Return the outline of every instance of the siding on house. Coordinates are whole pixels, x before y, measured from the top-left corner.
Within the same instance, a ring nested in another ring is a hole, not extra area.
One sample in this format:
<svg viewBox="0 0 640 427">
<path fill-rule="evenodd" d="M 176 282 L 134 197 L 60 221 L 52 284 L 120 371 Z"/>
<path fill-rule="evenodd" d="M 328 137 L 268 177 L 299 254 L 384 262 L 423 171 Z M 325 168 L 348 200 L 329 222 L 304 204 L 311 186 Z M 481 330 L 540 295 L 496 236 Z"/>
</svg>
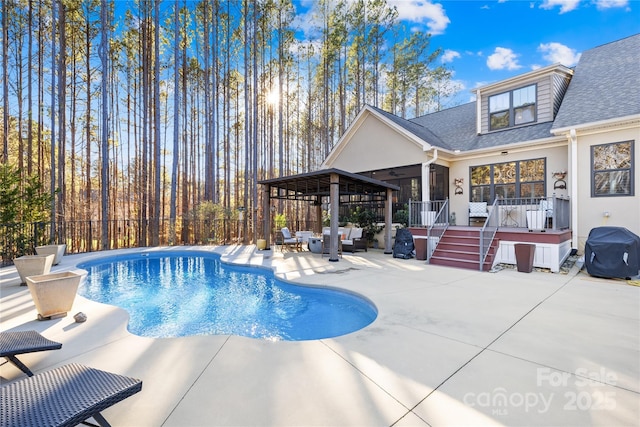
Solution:
<svg viewBox="0 0 640 427">
<path fill-rule="evenodd" d="M 481 133 L 484 134 L 496 132 L 502 132 L 507 129 L 503 129 L 492 131 L 489 128 L 489 99 L 491 96 L 528 86 L 534 84 L 536 85 L 536 120 L 534 123 L 544 123 L 553 121 L 557 112 L 571 77 L 571 70 L 565 67 L 558 65 L 546 68 L 542 71 L 538 70 L 516 79 L 511 79 L 506 81 L 502 84 L 495 84 L 483 89 L 479 88 L 481 107 Z M 509 129 L 513 129 L 517 127 L 529 126 L 533 123 L 529 123 L 519 126 L 514 126 Z"/>
<path fill-rule="evenodd" d="M 555 96 L 554 95 L 553 112 L 554 120 L 558 112 L 565 94 L 572 78 L 568 75 L 561 75 L 557 73 L 553 75 L 553 85 Z"/>
<path fill-rule="evenodd" d="M 367 114 L 362 117 L 350 140 L 349 144 L 342 147 L 338 156 L 329 164 L 325 163 L 325 167 L 331 167 L 355 173 L 365 171 L 396 167 L 402 164 L 406 164 L 409 159 L 414 163 L 418 161 L 426 161 L 427 158 L 422 147 L 413 140 L 409 138 L 396 128 L 391 127 L 371 114 Z"/>
</svg>

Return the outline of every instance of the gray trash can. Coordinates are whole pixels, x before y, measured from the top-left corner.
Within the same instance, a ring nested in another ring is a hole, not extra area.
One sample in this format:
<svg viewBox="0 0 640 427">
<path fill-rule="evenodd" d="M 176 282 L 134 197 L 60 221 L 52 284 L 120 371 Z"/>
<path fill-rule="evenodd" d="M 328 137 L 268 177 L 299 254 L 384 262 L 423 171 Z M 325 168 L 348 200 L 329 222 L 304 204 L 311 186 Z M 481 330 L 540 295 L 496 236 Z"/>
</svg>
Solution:
<svg viewBox="0 0 640 427">
<path fill-rule="evenodd" d="M 530 273 L 533 269 L 533 264 L 535 252 L 536 244 L 515 244 L 514 246 L 516 259 L 517 269 L 520 272 Z"/>
</svg>

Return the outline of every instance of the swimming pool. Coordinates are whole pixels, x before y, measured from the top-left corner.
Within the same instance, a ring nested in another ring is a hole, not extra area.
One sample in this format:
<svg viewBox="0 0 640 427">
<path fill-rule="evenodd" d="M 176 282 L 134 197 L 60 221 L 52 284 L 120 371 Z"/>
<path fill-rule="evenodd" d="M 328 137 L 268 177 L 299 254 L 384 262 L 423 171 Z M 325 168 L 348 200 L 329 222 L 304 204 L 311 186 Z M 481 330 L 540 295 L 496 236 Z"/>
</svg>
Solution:
<svg viewBox="0 0 640 427">
<path fill-rule="evenodd" d="M 130 316 L 128 330 L 136 335 L 159 338 L 199 335 L 235 335 L 272 340 L 311 340 L 339 336 L 361 329 L 374 321 L 378 313 L 372 303 L 357 295 L 339 290 L 295 285 L 276 279 L 272 272 L 262 268 L 232 265 L 221 262 L 219 255 L 207 252 L 172 251 L 141 253 L 104 258 L 82 263 L 77 266 L 88 271 L 88 275 L 77 293 L 92 300 L 117 306 L 127 310 Z"/>
</svg>

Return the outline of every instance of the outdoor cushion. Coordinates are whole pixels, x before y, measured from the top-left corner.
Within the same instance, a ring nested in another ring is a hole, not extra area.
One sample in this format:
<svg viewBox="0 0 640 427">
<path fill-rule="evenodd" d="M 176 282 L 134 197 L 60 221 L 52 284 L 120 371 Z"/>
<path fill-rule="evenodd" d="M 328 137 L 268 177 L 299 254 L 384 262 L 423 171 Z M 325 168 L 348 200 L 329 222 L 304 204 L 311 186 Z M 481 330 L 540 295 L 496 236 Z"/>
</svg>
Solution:
<svg viewBox="0 0 640 427">
<path fill-rule="evenodd" d="M 290 230 L 289 231 L 288 227 L 284 227 L 280 229 L 283 235 L 284 239 L 291 239 L 292 237 Z"/>
<path fill-rule="evenodd" d="M 470 202 L 469 205 L 469 216 L 472 217 L 486 217 L 488 216 L 487 207 L 487 202 Z"/>
<path fill-rule="evenodd" d="M 312 231 L 299 231 L 297 232 L 296 233 L 296 239 L 301 242 L 304 243 L 308 242 L 309 238 L 314 236 Z"/>
<path fill-rule="evenodd" d="M 347 236 L 343 241 L 343 245 L 352 245 L 354 240 L 362 238 L 362 228 L 350 228 L 348 232 L 347 231 Z"/>
<path fill-rule="evenodd" d="M 338 232 L 338 233 L 341 237 L 341 240 L 344 240 L 349 239 L 350 230 L 351 230 L 350 228 L 346 227 L 339 227 Z"/>
<path fill-rule="evenodd" d="M 352 228 L 349 235 L 350 238 L 342 241 L 343 249 L 346 251 L 354 252 L 358 249 L 362 249 L 367 250 L 367 240 L 362 237 L 363 233 L 363 228 Z"/>
<path fill-rule="evenodd" d="M 349 238 L 352 240 L 362 238 L 363 229 L 361 228 L 353 228 L 351 231 Z"/>
</svg>

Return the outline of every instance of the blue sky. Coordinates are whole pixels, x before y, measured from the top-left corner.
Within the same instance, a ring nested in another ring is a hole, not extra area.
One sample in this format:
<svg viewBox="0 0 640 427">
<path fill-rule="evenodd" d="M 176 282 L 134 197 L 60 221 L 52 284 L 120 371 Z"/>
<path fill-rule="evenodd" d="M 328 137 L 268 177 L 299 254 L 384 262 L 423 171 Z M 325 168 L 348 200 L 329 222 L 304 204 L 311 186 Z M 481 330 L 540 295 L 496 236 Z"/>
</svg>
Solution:
<svg viewBox="0 0 640 427">
<path fill-rule="evenodd" d="M 493 1 L 471 0 L 464 1 L 386 0 L 397 7 L 401 18 L 410 30 L 431 32 L 433 45 L 445 49 L 444 61 L 455 71 L 454 79 L 465 89 L 469 89 L 517 75 L 558 62 L 570 67 L 576 64 L 582 51 L 635 34 L 640 33 L 640 0 L 595 0 Z M 467 90 L 462 92 L 469 95 L 469 101 L 473 97 Z"/>
<path fill-rule="evenodd" d="M 461 91 L 455 99 L 456 104 L 468 102 L 474 99 L 471 89 L 528 72 L 534 69 L 557 63 L 572 67 L 576 64 L 582 52 L 591 48 L 640 33 L 640 0 L 547 0 L 537 1 L 503 0 L 494 1 L 480 0 L 386 0 L 397 8 L 402 26 L 408 31 L 428 32 L 432 34 L 432 46 L 446 50 L 442 59 L 454 72 L 454 79 Z M 310 10 L 317 4 L 317 0 L 297 0 L 297 24 L 303 27 L 312 21 Z"/>
</svg>

